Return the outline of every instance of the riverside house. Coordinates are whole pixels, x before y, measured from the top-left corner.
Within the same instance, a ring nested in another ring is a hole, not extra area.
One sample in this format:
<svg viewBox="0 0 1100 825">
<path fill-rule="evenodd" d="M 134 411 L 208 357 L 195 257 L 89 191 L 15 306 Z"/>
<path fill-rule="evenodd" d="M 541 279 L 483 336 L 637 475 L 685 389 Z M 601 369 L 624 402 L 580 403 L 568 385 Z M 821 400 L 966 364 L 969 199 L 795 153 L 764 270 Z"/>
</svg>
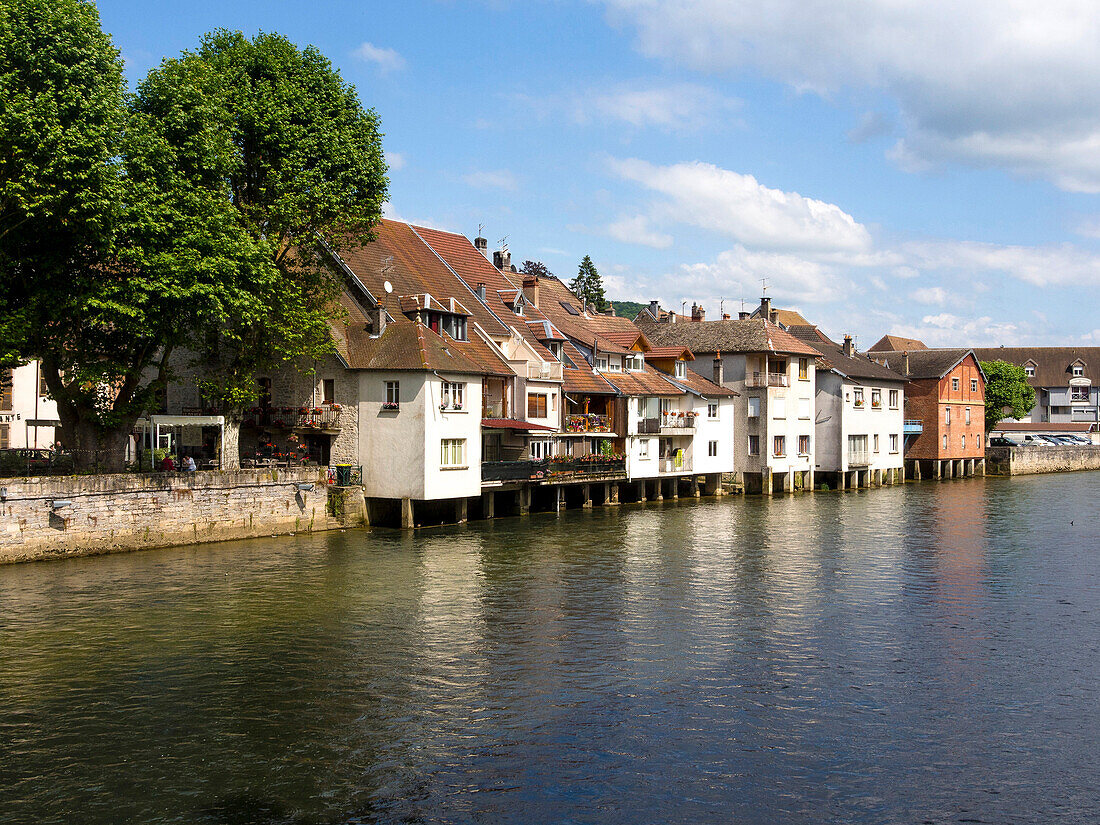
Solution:
<svg viewBox="0 0 1100 825">
<path fill-rule="evenodd" d="M 656 346 L 688 348 L 696 357 L 687 366 L 693 371 L 735 391 L 734 416 L 735 441 L 734 472 L 747 492 L 777 493 L 813 488 L 815 467 L 815 382 L 816 360 L 822 355 L 816 348 L 792 336 L 770 320 L 770 300 L 761 301 L 761 316 L 707 321 L 702 307 L 693 307 L 692 320 L 662 310 L 653 303 L 634 322 Z"/>
<path fill-rule="evenodd" d="M 996 348 L 977 348 L 973 351 L 980 361 L 1002 360 L 1023 367 L 1029 384 L 1035 389 L 1036 401 L 1034 408 L 1018 421 L 1034 424 L 1050 424 L 1056 432 L 1058 425 L 1091 425 L 1094 429 L 1100 421 L 1100 347 L 1000 347 Z"/>
<path fill-rule="evenodd" d="M 910 351 L 892 351 L 877 349 L 885 344 L 881 341 L 867 353 L 871 358 L 909 379 L 905 401 L 906 473 L 916 479 L 985 475 L 984 419 L 985 379 L 974 351 L 969 349 L 917 349 Z"/>
<path fill-rule="evenodd" d="M 56 440 L 56 429 L 59 425 L 56 402 L 50 399 L 40 374 L 38 361 L 31 361 L 20 366 L 0 368 L 0 449 L 29 448 L 51 449 Z"/>
<path fill-rule="evenodd" d="M 815 479 L 820 483 L 828 483 L 837 489 L 899 483 L 904 480 L 904 411 L 906 378 L 855 350 L 852 337 L 845 336 L 842 345 L 832 341 L 814 325 L 790 325 L 786 331 L 822 352 L 815 373 L 816 392 L 815 417 L 816 448 L 815 453 L 816 468 Z"/>
</svg>

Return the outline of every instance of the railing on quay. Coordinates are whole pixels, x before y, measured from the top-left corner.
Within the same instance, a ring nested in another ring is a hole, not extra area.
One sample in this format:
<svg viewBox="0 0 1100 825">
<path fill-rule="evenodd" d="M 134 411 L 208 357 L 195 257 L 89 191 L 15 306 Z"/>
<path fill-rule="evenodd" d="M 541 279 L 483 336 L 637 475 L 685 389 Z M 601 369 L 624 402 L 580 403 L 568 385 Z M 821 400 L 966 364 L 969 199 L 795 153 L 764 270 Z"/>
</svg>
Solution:
<svg viewBox="0 0 1100 825">
<path fill-rule="evenodd" d="M 537 460 L 481 462 L 483 482 L 496 481 L 564 481 L 588 477 L 618 474 L 625 474 L 625 459 L 601 456 L 559 457 Z"/>
</svg>

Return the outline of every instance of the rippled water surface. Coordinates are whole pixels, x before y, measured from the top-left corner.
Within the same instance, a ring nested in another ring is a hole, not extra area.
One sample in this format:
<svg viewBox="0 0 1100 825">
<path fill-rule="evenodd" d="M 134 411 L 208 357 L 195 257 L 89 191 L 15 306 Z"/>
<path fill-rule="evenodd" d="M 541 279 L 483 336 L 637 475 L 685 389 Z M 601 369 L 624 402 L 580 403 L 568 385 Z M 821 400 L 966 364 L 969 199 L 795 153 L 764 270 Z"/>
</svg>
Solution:
<svg viewBox="0 0 1100 825">
<path fill-rule="evenodd" d="M 0 821 L 7 823 L 703 822 L 782 823 L 1095 822 L 1100 815 L 1100 518 L 1095 507 L 1100 473 L 1004 480 L 968 480 L 857 493 L 640 505 L 506 520 L 411 534 L 353 531 L 0 568 Z"/>
</svg>

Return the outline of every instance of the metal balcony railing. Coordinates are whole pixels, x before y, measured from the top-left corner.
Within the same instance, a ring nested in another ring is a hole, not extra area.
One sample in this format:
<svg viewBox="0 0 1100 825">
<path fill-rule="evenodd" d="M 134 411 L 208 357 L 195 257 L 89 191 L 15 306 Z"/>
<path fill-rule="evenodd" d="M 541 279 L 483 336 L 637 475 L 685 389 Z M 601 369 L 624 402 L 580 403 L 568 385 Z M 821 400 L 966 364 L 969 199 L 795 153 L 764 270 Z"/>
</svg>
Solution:
<svg viewBox="0 0 1100 825">
<path fill-rule="evenodd" d="M 669 411 L 661 414 L 660 425 L 663 428 L 673 428 L 694 429 L 697 413 L 693 411 Z"/>
<path fill-rule="evenodd" d="M 903 430 L 904 434 L 909 435 L 915 435 L 923 432 L 923 425 L 922 420 L 908 419 L 904 421 Z"/>
<path fill-rule="evenodd" d="M 851 467 L 866 466 L 870 463 L 868 451 L 848 452 L 848 465 Z"/>
<path fill-rule="evenodd" d="M 565 432 L 574 433 L 607 433 L 611 432 L 610 422 L 607 416 L 594 414 L 567 414 L 565 418 Z"/>
<path fill-rule="evenodd" d="M 481 462 L 483 482 L 498 481 L 568 481 L 594 477 L 613 475 L 625 475 L 625 459 L 620 457 L 610 457 L 594 455 L 578 457 L 560 457 L 538 460 Z"/>
<path fill-rule="evenodd" d="M 331 431 L 340 429 L 340 422 L 341 408 L 334 406 L 324 406 L 315 408 L 308 408 L 304 410 L 299 410 L 295 426 L 299 429 L 314 430 L 324 430 Z"/>
<path fill-rule="evenodd" d="M 658 434 L 660 431 L 660 418 L 643 418 L 638 421 L 637 430 L 637 434 Z"/>
<path fill-rule="evenodd" d="M 562 370 L 562 364 L 558 362 L 547 362 L 535 363 L 527 362 L 527 379 L 562 380 L 563 375 Z"/>
</svg>

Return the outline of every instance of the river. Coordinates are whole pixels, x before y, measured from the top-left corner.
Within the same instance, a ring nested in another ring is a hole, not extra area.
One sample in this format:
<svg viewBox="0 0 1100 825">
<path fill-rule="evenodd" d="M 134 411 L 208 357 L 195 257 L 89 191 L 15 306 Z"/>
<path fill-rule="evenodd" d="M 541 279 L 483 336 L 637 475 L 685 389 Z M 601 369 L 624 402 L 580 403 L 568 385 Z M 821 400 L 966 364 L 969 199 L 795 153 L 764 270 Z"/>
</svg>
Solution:
<svg viewBox="0 0 1100 825">
<path fill-rule="evenodd" d="M 1100 558 L 1099 473 L 919 484 L 861 492 L 655 503 L 508 519 L 406 534 L 393 531 L 342 532 L 0 567 L 0 823 L 327 823 L 664 822 L 808 823 L 1087 822 L 1100 815 Z"/>
</svg>

